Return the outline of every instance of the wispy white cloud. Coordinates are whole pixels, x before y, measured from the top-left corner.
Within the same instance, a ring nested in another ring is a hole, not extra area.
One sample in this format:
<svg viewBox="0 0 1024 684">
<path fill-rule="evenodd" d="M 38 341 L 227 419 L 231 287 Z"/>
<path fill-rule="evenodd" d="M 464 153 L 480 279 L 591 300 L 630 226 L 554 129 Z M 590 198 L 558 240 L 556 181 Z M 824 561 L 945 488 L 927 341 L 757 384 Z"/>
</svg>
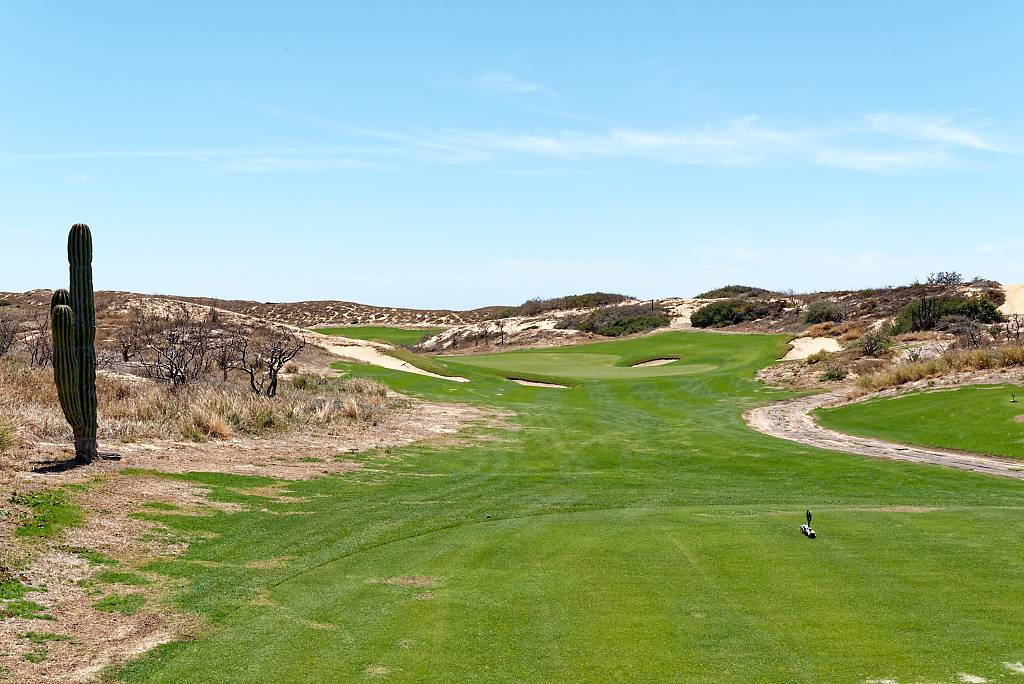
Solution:
<svg viewBox="0 0 1024 684">
<path fill-rule="evenodd" d="M 345 169 L 391 169 L 406 163 L 501 165 L 525 161 L 583 169 L 586 162 L 616 160 L 682 165 L 709 166 L 813 165 L 873 173 L 892 173 L 953 167 L 981 154 L 1013 154 L 1009 149 L 995 145 L 974 129 L 939 116 L 875 114 L 859 119 L 857 124 L 839 123 L 817 126 L 785 126 L 769 124 L 751 115 L 705 126 L 656 129 L 590 126 L 585 128 L 532 131 L 440 130 L 414 132 L 364 128 L 322 119 L 288 115 L 296 123 L 328 128 L 330 137 L 347 139 L 351 144 L 238 148 L 200 148 L 0 153 L 0 163 L 21 163 L 35 161 L 174 160 L 201 163 L 223 172 L 323 171 Z"/>
<path fill-rule="evenodd" d="M 949 116 L 884 113 L 877 113 L 867 117 L 868 126 L 878 133 L 911 140 L 929 142 L 956 147 L 962 147 L 997 152 L 1004 151 L 1001 147 L 989 140 L 978 130 L 955 122 Z"/>
<path fill-rule="evenodd" d="M 487 72 L 476 75 L 471 81 L 471 85 L 481 90 L 511 93 L 519 93 L 523 94 L 545 92 L 546 88 L 537 83 L 522 78 L 513 74 L 505 72 Z"/>
<path fill-rule="evenodd" d="M 848 149 L 823 149 L 814 152 L 814 162 L 820 165 L 843 169 L 882 173 L 888 173 L 927 168 L 940 168 L 954 163 L 951 156 L 943 149 L 872 150 Z"/>
</svg>

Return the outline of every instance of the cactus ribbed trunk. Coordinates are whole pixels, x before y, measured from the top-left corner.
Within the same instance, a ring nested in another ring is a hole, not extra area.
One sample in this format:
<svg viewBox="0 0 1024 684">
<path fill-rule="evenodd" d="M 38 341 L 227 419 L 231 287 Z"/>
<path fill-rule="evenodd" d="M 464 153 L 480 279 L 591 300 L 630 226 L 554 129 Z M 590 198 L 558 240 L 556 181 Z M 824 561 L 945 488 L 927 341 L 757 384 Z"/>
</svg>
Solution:
<svg viewBox="0 0 1024 684">
<path fill-rule="evenodd" d="M 68 240 L 68 255 L 70 271 L 70 290 L 71 306 L 74 312 L 78 362 L 78 391 L 82 414 L 82 425 L 75 429 L 75 443 L 76 459 L 87 463 L 97 456 L 97 416 L 94 295 L 93 288 L 92 261 L 93 251 L 91 234 L 87 225 L 75 224 L 71 229 Z"/>
<path fill-rule="evenodd" d="M 51 301 L 51 316 L 54 356 L 54 378 L 63 412 L 74 433 L 76 460 L 82 463 L 90 463 L 97 455 L 97 413 L 95 335 L 95 313 L 92 272 L 92 241 L 89 227 L 83 224 L 76 224 L 71 229 L 68 240 L 68 256 L 70 271 L 70 290 L 56 290 Z"/>
</svg>

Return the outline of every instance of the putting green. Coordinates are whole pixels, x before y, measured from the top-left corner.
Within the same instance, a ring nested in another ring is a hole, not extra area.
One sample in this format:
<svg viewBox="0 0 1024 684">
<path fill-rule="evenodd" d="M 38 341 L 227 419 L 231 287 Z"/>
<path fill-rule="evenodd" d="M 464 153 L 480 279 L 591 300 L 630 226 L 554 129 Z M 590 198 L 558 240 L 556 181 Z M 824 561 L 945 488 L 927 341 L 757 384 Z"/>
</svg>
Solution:
<svg viewBox="0 0 1024 684">
<path fill-rule="evenodd" d="M 714 369 L 713 365 L 679 361 L 659 366 L 631 367 L 636 362 L 624 363 L 621 355 L 610 353 L 577 352 L 573 353 L 539 352 L 513 352 L 502 354 L 450 357 L 451 362 L 496 371 L 507 377 L 518 377 L 524 374 L 532 376 L 582 380 L 589 379 L 622 380 L 704 373 Z"/>
<path fill-rule="evenodd" d="M 823 425 L 839 431 L 885 439 L 893 441 L 1024 459 L 1024 387 L 1017 385 L 979 385 L 953 389 L 935 390 L 888 398 L 876 399 L 828 410 L 818 410 L 818 418 Z"/>
<path fill-rule="evenodd" d="M 313 330 L 322 334 L 347 337 L 352 339 L 373 340 L 385 342 L 399 346 L 404 345 L 414 345 L 426 336 L 435 334 L 441 330 L 440 328 L 423 329 L 419 328 L 405 328 L 382 326 L 344 326 L 340 327 L 317 328 Z"/>
<path fill-rule="evenodd" d="M 287 500 L 253 495 L 268 479 L 202 474 L 179 476 L 204 482 L 214 499 L 238 503 L 244 510 L 201 516 L 146 513 L 193 542 L 184 555 L 148 567 L 183 584 L 177 605 L 205 616 L 212 626 L 201 638 L 160 647 L 120 673 L 129 682 L 342 682 L 375 679 L 404 682 L 775 682 L 956 681 L 960 674 L 1013 681 L 1005 663 L 1024 662 L 1024 557 L 1018 552 L 1024 532 L 1024 484 L 967 472 L 825 452 L 754 433 L 742 421 L 743 410 L 786 395 L 755 383 L 753 373 L 783 352 L 785 337 L 675 332 L 608 343 L 500 355 L 435 359 L 436 363 L 473 381 L 461 384 L 356 364 L 336 364 L 346 373 L 372 375 L 409 394 L 514 412 L 506 430 L 481 425 L 463 439 L 339 457 L 365 465 L 345 475 L 286 484 Z M 575 381 L 573 389 L 556 391 L 510 384 L 504 376 L 537 374 Z M 669 355 L 707 370 L 647 375 L 673 366 L 629 370 L 624 365 Z M 797 532 L 809 507 L 820 538 L 811 542 Z M 592 373 L 643 370 L 646 375 L 601 379 Z"/>
</svg>

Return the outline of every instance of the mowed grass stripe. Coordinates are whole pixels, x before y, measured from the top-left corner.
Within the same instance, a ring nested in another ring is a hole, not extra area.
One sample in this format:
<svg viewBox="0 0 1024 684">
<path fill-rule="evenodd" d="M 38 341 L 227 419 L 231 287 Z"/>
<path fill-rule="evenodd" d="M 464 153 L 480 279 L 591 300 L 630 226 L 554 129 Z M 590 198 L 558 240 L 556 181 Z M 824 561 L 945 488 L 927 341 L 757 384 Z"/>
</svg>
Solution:
<svg viewBox="0 0 1024 684">
<path fill-rule="evenodd" d="M 338 364 L 347 373 L 373 375 L 412 395 L 514 410 L 509 430 L 492 432 L 495 439 L 461 444 L 420 444 L 387 453 L 358 454 L 367 469 L 287 486 L 300 499 L 201 518 L 169 514 L 160 518 L 183 533 L 217 534 L 194 542 L 184 557 L 151 569 L 187 579 L 178 604 L 212 617 L 213 632 L 197 641 L 160 648 L 123 672 L 130 681 L 360 681 L 375 677 L 411 682 L 574 681 L 847 682 L 889 678 L 898 681 L 953 681 L 960 671 L 995 678 L 1024 656 L 1024 621 L 1019 610 L 1024 564 L 1015 549 L 1024 528 L 1020 483 L 941 469 L 819 451 L 753 433 L 739 419 L 744 409 L 783 394 L 758 387 L 753 372 L 780 355 L 783 337 L 669 333 L 616 342 L 565 348 L 530 364 L 547 374 L 576 381 L 569 391 L 522 387 L 506 380 L 500 371 L 476 367 L 466 358 L 435 360 L 473 382 L 461 384 L 353 364 Z M 698 373 L 630 380 L 585 378 L 589 364 L 574 365 L 574 353 L 595 353 L 627 358 L 669 356 L 715 368 Z M 814 509 L 820 540 L 808 541 L 796 530 L 806 506 Z M 285 558 L 276 567 L 245 568 L 270 558 Z M 430 587 L 402 583 L 402 578 L 429 578 Z"/>
</svg>

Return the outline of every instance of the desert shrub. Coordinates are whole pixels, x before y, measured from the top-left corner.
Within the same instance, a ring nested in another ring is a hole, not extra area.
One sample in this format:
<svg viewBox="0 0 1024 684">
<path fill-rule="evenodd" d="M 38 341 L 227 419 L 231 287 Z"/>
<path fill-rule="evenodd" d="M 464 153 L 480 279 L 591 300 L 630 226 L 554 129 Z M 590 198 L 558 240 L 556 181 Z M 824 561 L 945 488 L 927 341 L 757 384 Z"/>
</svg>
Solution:
<svg viewBox="0 0 1024 684">
<path fill-rule="evenodd" d="M 859 338 L 857 342 L 861 351 L 865 356 L 876 357 L 883 355 L 891 346 L 891 340 L 889 335 L 883 330 L 875 330 L 866 333 Z"/>
<path fill-rule="evenodd" d="M 646 305 L 628 305 L 626 306 L 610 306 L 601 308 L 586 314 L 566 317 L 557 325 L 561 328 L 571 328 L 604 336 L 613 337 L 640 333 L 667 326 L 670 321 L 667 311 L 661 308 L 652 308 Z"/>
<path fill-rule="evenodd" d="M 0 308 L 5 307 L 11 306 L 11 302 L 9 300 L 0 298 Z"/>
<path fill-rule="evenodd" d="M 948 286 L 955 285 L 959 285 L 963 283 L 963 278 L 961 274 L 957 272 L 949 271 L 951 272 L 940 272 L 928 274 L 927 283 L 930 285 L 943 285 Z"/>
<path fill-rule="evenodd" d="M 844 380 L 847 376 L 847 371 L 842 367 L 836 364 L 830 364 L 819 377 L 820 382 L 828 382 Z"/>
<path fill-rule="evenodd" d="M 823 349 L 813 354 L 809 355 L 806 359 L 806 363 L 809 365 L 814 365 L 823 361 L 826 361 L 830 356 L 829 352 Z"/>
<path fill-rule="evenodd" d="M 518 306 L 500 310 L 495 314 L 493 318 L 504 318 L 512 316 L 535 316 L 552 311 L 605 306 L 631 300 L 631 297 L 625 295 L 612 293 L 592 292 L 593 293 L 578 294 L 546 299 L 537 298 L 526 301 Z"/>
<path fill-rule="evenodd" d="M 837 303 L 830 300 L 818 300 L 810 304 L 805 314 L 805 322 L 809 324 L 814 324 L 828 322 L 840 322 L 842 319 L 842 314 Z"/>
<path fill-rule="evenodd" d="M 782 302 L 771 302 L 758 300 L 730 299 L 710 303 L 696 310 L 691 316 L 691 322 L 694 327 L 701 328 L 729 326 L 758 319 L 780 311 L 783 307 Z"/>
<path fill-rule="evenodd" d="M 762 296 L 771 294 L 770 291 L 757 287 L 742 285 L 728 285 L 723 287 L 717 288 L 697 295 L 697 298 L 704 299 L 736 298 Z"/>
<path fill-rule="evenodd" d="M 922 298 L 906 306 L 898 315 L 892 327 L 893 333 L 928 331 L 936 328 L 944 318 L 957 317 L 981 323 L 1000 323 L 1006 321 L 993 301 L 983 296 L 972 297 Z"/>
</svg>

